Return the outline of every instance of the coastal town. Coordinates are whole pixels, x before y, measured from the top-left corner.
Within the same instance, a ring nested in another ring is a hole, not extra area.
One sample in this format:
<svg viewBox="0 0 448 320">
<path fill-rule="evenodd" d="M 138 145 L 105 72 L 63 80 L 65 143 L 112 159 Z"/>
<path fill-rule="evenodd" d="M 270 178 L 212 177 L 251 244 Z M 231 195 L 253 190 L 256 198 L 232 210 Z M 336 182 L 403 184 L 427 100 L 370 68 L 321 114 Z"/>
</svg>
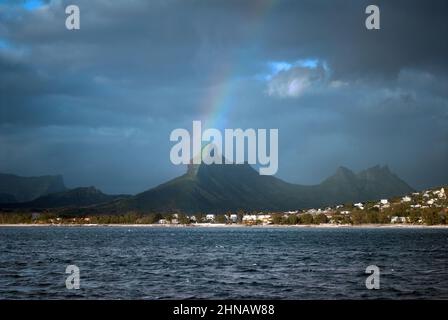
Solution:
<svg viewBox="0 0 448 320">
<path fill-rule="evenodd" d="M 221 215 L 213 214 L 184 216 L 176 213 L 158 220 L 157 224 L 186 224 L 215 223 L 257 225 L 270 225 L 325 224 L 338 225 L 383 224 L 443 225 L 447 223 L 448 209 L 448 202 L 445 188 L 415 192 L 406 196 L 369 202 L 360 202 L 352 204 L 341 204 L 333 207 L 315 208 L 282 212 L 268 212 L 246 213 L 242 211 L 235 213 L 229 213 Z"/>
<path fill-rule="evenodd" d="M 281 225 L 310 225 L 333 226 L 372 225 L 447 225 L 448 210 L 447 187 L 442 187 L 413 193 L 404 196 L 374 201 L 341 204 L 320 208 L 299 209 L 282 212 L 259 211 L 253 212 L 246 212 L 240 209 L 235 212 L 186 214 L 178 212 L 168 213 L 157 213 L 145 214 L 133 212 L 122 215 L 105 215 L 65 216 L 53 212 L 11 213 L 0 214 L 0 224 L 90 225 L 125 224 L 157 225 L 162 226 L 216 226 L 225 225 L 258 226 Z"/>
</svg>

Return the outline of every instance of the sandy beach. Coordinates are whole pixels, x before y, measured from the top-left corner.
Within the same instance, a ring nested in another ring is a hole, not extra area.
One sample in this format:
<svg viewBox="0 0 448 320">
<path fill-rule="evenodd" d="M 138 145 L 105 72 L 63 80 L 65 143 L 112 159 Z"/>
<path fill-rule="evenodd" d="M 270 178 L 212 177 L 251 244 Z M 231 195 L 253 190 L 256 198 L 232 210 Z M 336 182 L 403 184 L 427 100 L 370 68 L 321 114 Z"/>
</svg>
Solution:
<svg viewBox="0 0 448 320">
<path fill-rule="evenodd" d="M 254 225 L 234 224 L 202 223 L 200 224 L 189 224 L 191 225 L 173 224 L 0 224 L 0 228 L 3 227 L 74 227 L 112 227 L 135 228 L 385 228 L 408 229 L 423 229 L 434 228 L 441 229 L 448 228 L 448 225 L 421 225 L 399 224 L 374 224 L 352 225 L 335 225 L 331 224 L 309 225 L 276 225 L 272 224 L 268 225 Z"/>
</svg>

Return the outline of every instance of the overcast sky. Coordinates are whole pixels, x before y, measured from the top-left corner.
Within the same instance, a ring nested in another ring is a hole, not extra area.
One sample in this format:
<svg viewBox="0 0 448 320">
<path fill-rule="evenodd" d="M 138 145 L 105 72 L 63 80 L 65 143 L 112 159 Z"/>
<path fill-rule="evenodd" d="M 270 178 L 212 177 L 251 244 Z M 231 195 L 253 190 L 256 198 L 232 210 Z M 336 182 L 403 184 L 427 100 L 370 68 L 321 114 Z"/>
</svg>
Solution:
<svg viewBox="0 0 448 320">
<path fill-rule="evenodd" d="M 277 176 L 289 182 L 311 184 L 319 183 L 342 165 L 357 171 L 379 164 L 386 165 L 416 189 L 448 183 L 448 1 L 365 1 L 195 0 L 100 0 L 40 1 L 0 0 L 0 172 L 24 175 L 63 174 L 68 187 L 93 185 L 109 193 L 136 193 L 157 185 L 184 172 L 185 168 L 172 165 L 169 159 L 170 148 L 169 133 L 176 128 L 191 128 L 192 120 L 201 120 L 216 128 L 279 128 L 279 168 Z M 65 28 L 65 7 L 69 4 L 79 5 L 81 12 L 81 30 L 70 31 Z M 368 4 L 377 4 L 381 11 L 381 30 L 370 31 L 365 28 L 365 9 Z"/>
</svg>

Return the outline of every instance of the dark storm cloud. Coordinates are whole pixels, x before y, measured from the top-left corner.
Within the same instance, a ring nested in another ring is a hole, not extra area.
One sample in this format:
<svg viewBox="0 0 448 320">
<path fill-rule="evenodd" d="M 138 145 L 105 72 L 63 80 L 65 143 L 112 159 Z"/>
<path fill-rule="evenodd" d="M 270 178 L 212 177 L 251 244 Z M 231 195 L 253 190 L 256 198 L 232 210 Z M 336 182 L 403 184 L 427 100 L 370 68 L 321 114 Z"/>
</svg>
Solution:
<svg viewBox="0 0 448 320">
<path fill-rule="evenodd" d="M 446 71 L 447 66 L 446 55 L 448 51 L 448 43 L 442 38 L 447 31 L 448 26 L 445 20 L 445 15 L 448 5 L 445 1 L 433 1 L 429 4 L 423 1 L 394 1 L 347 1 L 341 2 L 319 1 L 309 1 L 297 3 L 297 10 L 288 10 L 288 4 L 280 5 L 279 9 L 284 15 L 280 23 L 281 27 L 274 28 L 274 23 L 266 28 L 273 40 L 268 46 L 274 45 L 292 51 L 291 56 L 296 54 L 290 47 L 294 47 L 306 56 L 316 56 L 327 60 L 334 68 L 336 77 L 359 77 L 376 75 L 385 76 L 396 76 L 402 68 L 428 68 L 437 70 L 441 68 Z M 364 23 L 365 15 L 358 14 L 369 4 L 377 4 L 381 10 L 381 32 L 372 32 L 360 27 Z"/>
<path fill-rule="evenodd" d="M 317 183 L 341 164 L 358 170 L 377 163 L 386 163 L 415 187 L 448 183 L 448 174 L 444 164 L 448 159 L 448 44 L 444 37 L 448 32 L 447 1 L 344 1 L 276 1 L 268 0 L 186 1 L 165 0 L 137 1 L 74 1 L 41 1 L 41 6 L 25 8 L 24 2 L 0 0 L 0 170 L 23 174 L 63 173 L 71 186 L 93 184 L 109 192 L 137 192 L 161 182 L 181 172 L 182 168 L 173 167 L 169 161 L 169 132 L 176 127 L 191 127 L 191 121 L 203 118 L 216 104 L 227 111 L 225 121 L 229 127 L 280 128 L 279 176 L 294 182 Z M 73 32 L 65 30 L 65 7 L 69 4 L 78 4 L 81 10 L 81 30 Z M 364 26 L 365 6 L 376 3 L 381 9 L 381 30 L 367 31 Z M 218 101 L 214 94 L 224 92 L 226 100 Z"/>
</svg>

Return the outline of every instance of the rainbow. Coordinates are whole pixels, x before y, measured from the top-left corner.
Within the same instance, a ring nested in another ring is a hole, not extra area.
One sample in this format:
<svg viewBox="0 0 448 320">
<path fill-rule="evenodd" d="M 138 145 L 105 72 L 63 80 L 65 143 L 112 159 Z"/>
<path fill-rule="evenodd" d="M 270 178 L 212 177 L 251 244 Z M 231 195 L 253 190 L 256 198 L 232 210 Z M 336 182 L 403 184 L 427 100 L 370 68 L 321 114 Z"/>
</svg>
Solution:
<svg viewBox="0 0 448 320">
<path fill-rule="evenodd" d="M 230 59 L 233 63 L 222 64 L 210 77 L 212 85 L 207 91 L 207 93 L 202 100 L 200 108 L 201 118 L 203 129 L 214 128 L 222 130 L 228 127 L 228 120 L 232 109 L 235 104 L 234 99 L 235 80 L 234 77 L 243 59 L 242 55 Z M 256 38 L 259 34 L 259 27 L 270 11 L 279 0 L 257 0 L 252 2 L 253 9 L 251 18 L 248 22 L 251 29 L 250 34 Z"/>
</svg>

